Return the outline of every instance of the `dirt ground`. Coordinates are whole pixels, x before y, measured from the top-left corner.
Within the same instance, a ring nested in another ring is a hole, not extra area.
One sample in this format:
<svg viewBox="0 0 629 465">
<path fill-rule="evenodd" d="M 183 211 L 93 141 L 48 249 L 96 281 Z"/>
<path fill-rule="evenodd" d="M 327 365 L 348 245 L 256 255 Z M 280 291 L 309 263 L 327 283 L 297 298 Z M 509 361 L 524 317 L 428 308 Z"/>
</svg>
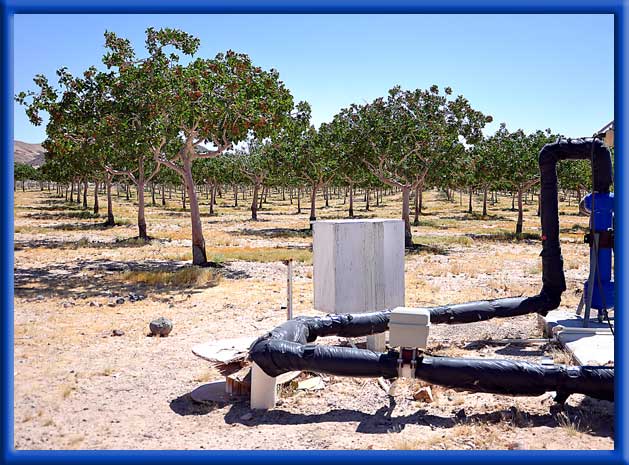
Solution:
<svg viewBox="0 0 629 465">
<path fill-rule="evenodd" d="M 202 217 L 209 259 L 222 263 L 224 268 L 190 271 L 190 219 L 175 194 L 165 207 L 147 206 L 148 232 L 155 239 L 146 245 L 131 238 L 136 235 L 134 199 L 114 198 L 118 226 L 103 228 L 102 219 L 45 191 L 15 192 L 14 402 L 15 448 L 27 449 L 613 449 L 613 404 L 573 394 L 563 409 L 555 406 L 550 393 L 534 398 L 458 392 L 433 386 L 434 403 L 415 401 L 411 395 L 419 382 L 400 381 L 395 397 L 388 396 L 375 380 L 327 376 L 325 390 L 305 392 L 283 387 L 277 408 L 267 412 L 250 411 L 248 401 L 229 403 L 194 403 L 189 392 L 222 376 L 190 351 L 196 344 L 218 339 L 263 334 L 284 320 L 286 266 L 280 260 L 296 258 L 295 314 L 316 315 L 312 307 L 312 271 L 307 209 L 295 215 L 296 208 L 278 194 L 271 196 L 255 223 L 248 219 L 247 198 L 233 209 L 231 194 L 218 199 L 217 215 Z M 533 237 L 515 242 L 509 235 L 516 226 L 509 196 L 490 206 L 489 218 L 465 213 L 466 198 L 449 202 L 440 192 L 425 193 L 425 212 L 413 234 L 423 248 L 406 256 L 406 305 L 423 306 L 537 293 L 541 283 L 540 242 Z M 433 325 L 428 350 L 434 354 L 473 357 L 503 357 L 540 361 L 543 356 L 570 363 L 568 355 L 555 345 L 541 343 L 527 346 L 487 344 L 489 339 L 541 337 L 536 315 L 457 326 Z M 581 238 L 588 219 L 576 215 L 576 205 L 561 204 L 562 243 L 568 288 L 561 305 L 575 309 L 588 268 L 588 251 Z M 359 217 L 398 217 L 401 203 L 398 197 L 385 197 L 383 205 L 366 212 L 360 196 L 356 208 Z M 162 315 L 174 321 L 174 330 L 168 338 L 147 337 L 149 322 Z M 347 216 L 343 198 L 331 198 L 330 207 L 318 209 L 320 219 Z M 532 235 L 540 233 L 535 203 L 526 204 L 525 232 Z M 125 333 L 112 337 L 113 329 Z M 209 211 L 204 197 L 202 211 Z"/>
</svg>

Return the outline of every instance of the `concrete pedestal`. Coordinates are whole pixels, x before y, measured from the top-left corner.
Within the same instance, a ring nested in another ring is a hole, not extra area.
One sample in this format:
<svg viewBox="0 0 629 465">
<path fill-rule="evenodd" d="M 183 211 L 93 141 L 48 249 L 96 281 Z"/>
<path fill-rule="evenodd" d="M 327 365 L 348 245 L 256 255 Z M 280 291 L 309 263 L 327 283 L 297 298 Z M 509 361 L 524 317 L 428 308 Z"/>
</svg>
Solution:
<svg viewBox="0 0 629 465">
<path fill-rule="evenodd" d="M 277 394 L 277 378 L 268 376 L 256 363 L 253 362 L 251 376 L 251 395 L 250 399 L 251 409 L 262 409 L 267 410 L 275 407 Z"/>
<path fill-rule="evenodd" d="M 314 308 L 327 313 L 359 313 L 377 311 L 404 305 L 405 288 L 404 281 L 404 224 L 402 220 L 382 219 L 370 219 L 368 220 L 334 220 L 318 221 L 313 223 L 313 262 Z M 379 351 L 384 349 L 385 338 L 384 334 L 368 336 L 367 340 L 368 348 Z"/>
</svg>

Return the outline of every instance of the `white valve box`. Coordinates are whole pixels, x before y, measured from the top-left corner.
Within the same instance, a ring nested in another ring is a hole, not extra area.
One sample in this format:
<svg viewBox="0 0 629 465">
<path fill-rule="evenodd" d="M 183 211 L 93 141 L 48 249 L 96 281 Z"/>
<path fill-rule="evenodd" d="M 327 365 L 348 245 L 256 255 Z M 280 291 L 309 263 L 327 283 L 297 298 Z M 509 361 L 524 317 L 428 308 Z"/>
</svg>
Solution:
<svg viewBox="0 0 629 465">
<path fill-rule="evenodd" d="M 397 307 L 392 310 L 389 325 L 389 345 L 392 347 L 401 347 L 426 349 L 430 325 L 430 314 L 428 309 L 420 308 Z"/>
</svg>

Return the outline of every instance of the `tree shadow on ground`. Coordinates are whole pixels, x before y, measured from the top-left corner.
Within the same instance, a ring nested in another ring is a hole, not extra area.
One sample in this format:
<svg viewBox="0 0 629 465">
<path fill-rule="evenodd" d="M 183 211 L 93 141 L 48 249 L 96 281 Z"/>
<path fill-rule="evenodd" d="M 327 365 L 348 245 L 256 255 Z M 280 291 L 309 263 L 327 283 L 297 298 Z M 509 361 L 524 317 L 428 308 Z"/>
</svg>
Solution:
<svg viewBox="0 0 629 465">
<path fill-rule="evenodd" d="M 539 233 L 525 233 L 517 234 L 513 232 L 497 232 L 493 233 L 484 233 L 480 234 L 476 233 L 468 233 L 464 235 L 475 240 L 483 241 L 508 242 L 523 242 L 529 244 L 539 242 L 541 238 Z"/>
<path fill-rule="evenodd" d="M 574 224 L 573 226 L 560 229 L 560 233 L 587 233 L 589 230 L 589 226 L 585 225 Z"/>
<path fill-rule="evenodd" d="M 247 228 L 233 232 L 235 235 L 246 236 L 255 236 L 267 238 L 305 238 L 312 237 L 312 232 L 309 228 L 303 229 L 277 228 L 257 229 Z"/>
<path fill-rule="evenodd" d="M 489 412 L 466 415 L 463 409 L 451 416 L 438 416 L 421 409 L 409 415 L 397 416 L 392 415 L 396 405 L 394 398 L 390 397 L 389 405 L 381 407 L 373 414 L 347 409 L 334 409 L 324 413 L 312 414 L 295 413 L 277 408 L 269 411 L 255 412 L 251 420 L 242 420 L 243 415 L 251 411 L 247 402 L 233 403 L 225 418 L 225 424 L 241 424 L 245 426 L 272 425 L 295 425 L 334 422 L 359 422 L 356 432 L 370 434 L 383 434 L 402 431 L 408 424 L 418 424 L 442 429 L 464 424 L 492 424 L 506 422 L 519 428 L 547 426 L 552 428 L 565 426 L 565 417 L 571 422 L 588 431 L 591 435 L 603 437 L 613 437 L 613 421 L 614 403 L 590 399 L 575 407 L 567 405 L 551 407 L 550 412 L 543 414 L 532 414 L 521 411 L 514 407 Z M 595 408 L 590 404 L 596 403 Z"/>
<path fill-rule="evenodd" d="M 446 248 L 432 245 L 427 245 L 418 243 L 414 243 L 412 247 L 405 247 L 405 255 L 415 255 L 423 253 L 427 253 L 437 255 L 449 255 L 450 251 Z"/>
<path fill-rule="evenodd" d="M 191 397 L 190 393 L 178 397 L 170 401 L 169 406 L 173 412 L 181 416 L 194 416 L 205 415 L 221 407 L 225 403 L 215 402 L 195 402 Z"/>
<path fill-rule="evenodd" d="M 41 300 L 47 296 L 54 295 L 67 298 L 114 297 L 134 293 L 167 296 L 175 294 L 194 294 L 218 285 L 218 279 L 209 279 L 204 283 L 190 283 L 172 284 L 167 281 L 154 284 L 125 278 L 125 273 L 134 272 L 176 272 L 191 268 L 190 263 L 162 260 L 120 261 L 101 259 L 79 259 L 71 263 L 67 262 L 48 265 L 44 268 L 14 268 L 14 295 L 20 298 Z M 249 277 L 248 273 L 227 267 L 216 272 L 216 276 L 220 275 L 229 279 L 241 279 Z"/>
<path fill-rule="evenodd" d="M 48 226 L 44 226 L 44 228 L 48 229 L 66 231 L 75 231 L 98 230 L 105 230 L 113 228 L 119 226 L 126 226 L 125 224 L 121 224 L 117 223 L 113 225 L 111 225 L 106 222 L 99 222 L 97 223 L 65 223 Z"/>
<path fill-rule="evenodd" d="M 73 219 L 97 219 L 102 216 L 86 210 L 77 210 L 75 211 L 64 211 L 57 213 L 49 213 L 43 212 L 35 213 L 31 213 L 23 215 L 24 218 L 39 220 L 50 220 Z"/>
<path fill-rule="evenodd" d="M 14 251 L 26 249 L 42 248 L 51 249 L 69 249 L 90 248 L 105 249 L 135 247 L 142 247 L 150 245 L 151 241 L 160 241 L 157 239 L 150 239 L 147 241 L 135 237 L 110 241 L 92 241 L 85 237 L 75 240 L 30 239 L 26 240 L 14 240 Z"/>
<path fill-rule="evenodd" d="M 493 214 L 483 215 L 479 213 L 474 212 L 470 213 L 466 211 L 461 214 L 462 215 L 441 217 L 439 219 L 448 220 L 473 221 L 479 220 L 482 221 L 507 221 L 512 219 L 501 215 Z"/>
</svg>

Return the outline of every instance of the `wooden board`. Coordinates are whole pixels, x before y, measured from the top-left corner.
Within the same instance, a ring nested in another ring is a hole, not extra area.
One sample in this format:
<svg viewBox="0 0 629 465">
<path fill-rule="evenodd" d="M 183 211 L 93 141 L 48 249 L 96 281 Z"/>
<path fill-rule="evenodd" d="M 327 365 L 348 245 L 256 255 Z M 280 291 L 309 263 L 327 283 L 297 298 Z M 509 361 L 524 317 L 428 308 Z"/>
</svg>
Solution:
<svg viewBox="0 0 629 465">
<path fill-rule="evenodd" d="M 229 364 L 244 359 L 248 352 L 249 347 L 257 337 L 243 337 L 239 338 L 225 339 L 216 341 L 212 341 L 194 346 L 191 351 L 197 356 L 208 361 L 219 364 Z"/>
</svg>

